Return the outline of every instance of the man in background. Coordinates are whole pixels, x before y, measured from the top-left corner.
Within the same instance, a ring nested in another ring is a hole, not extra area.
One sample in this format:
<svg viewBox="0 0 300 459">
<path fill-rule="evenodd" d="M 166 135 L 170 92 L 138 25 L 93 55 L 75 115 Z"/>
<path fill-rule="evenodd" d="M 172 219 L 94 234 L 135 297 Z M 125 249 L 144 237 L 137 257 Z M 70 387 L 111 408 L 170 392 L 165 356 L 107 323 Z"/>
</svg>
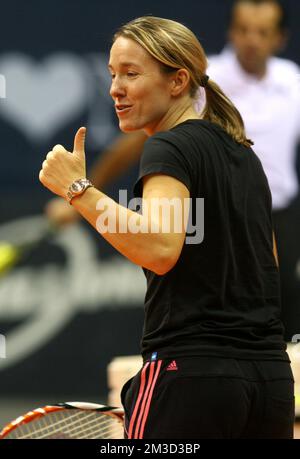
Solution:
<svg viewBox="0 0 300 459">
<path fill-rule="evenodd" d="M 218 83 L 240 111 L 246 126 L 247 136 L 255 142 L 254 150 L 260 159 L 268 179 L 273 199 L 273 215 L 279 255 L 282 295 L 282 318 L 286 329 L 285 338 L 287 342 L 292 341 L 293 336 L 300 333 L 300 280 L 297 276 L 297 264 L 300 271 L 300 211 L 297 206 L 298 184 L 296 169 L 296 156 L 297 146 L 300 135 L 300 74 L 298 66 L 289 60 L 273 57 L 283 49 L 287 39 L 287 15 L 282 3 L 278 0 L 236 0 L 233 6 L 228 34 L 229 43 L 220 54 L 209 59 L 208 75 Z M 96 187 L 102 189 L 116 178 L 139 159 L 146 137 L 142 132 L 119 136 L 100 157 L 88 176 Z M 50 219 L 59 224 L 71 222 L 77 219 L 77 214 L 69 204 L 58 199 L 49 202 L 46 208 L 46 212 Z M 199 93 L 198 106 L 200 112 L 204 104 L 203 95 Z"/>
</svg>

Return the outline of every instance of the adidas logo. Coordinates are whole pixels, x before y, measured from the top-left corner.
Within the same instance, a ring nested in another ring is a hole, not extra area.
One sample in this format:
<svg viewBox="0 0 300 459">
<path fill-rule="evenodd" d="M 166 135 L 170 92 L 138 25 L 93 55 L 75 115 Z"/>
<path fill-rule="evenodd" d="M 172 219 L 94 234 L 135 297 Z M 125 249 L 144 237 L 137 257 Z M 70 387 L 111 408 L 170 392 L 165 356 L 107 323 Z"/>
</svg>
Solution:
<svg viewBox="0 0 300 459">
<path fill-rule="evenodd" d="M 175 360 L 174 360 L 168 365 L 167 370 L 167 371 L 171 371 L 178 370 L 178 368 Z"/>
</svg>

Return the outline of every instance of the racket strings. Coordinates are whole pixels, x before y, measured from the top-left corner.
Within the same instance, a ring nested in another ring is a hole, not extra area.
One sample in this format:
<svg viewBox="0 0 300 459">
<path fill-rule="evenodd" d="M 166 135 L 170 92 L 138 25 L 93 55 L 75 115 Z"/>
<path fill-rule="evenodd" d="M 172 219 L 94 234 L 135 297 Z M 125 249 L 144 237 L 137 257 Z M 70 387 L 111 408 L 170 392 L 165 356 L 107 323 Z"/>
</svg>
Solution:
<svg viewBox="0 0 300 459">
<path fill-rule="evenodd" d="M 45 438 L 76 438 L 81 439 L 90 438 L 101 439 L 110 438 L 123 438 L 123 429 L 121 420 L 100 412 L 96 412 L 72 410 L 63 410 L 65 411 L 56 412 L 49 414 L 30 423 L 21 425 L 10 434 L 7 438 L 17 438 L 21 439 L 32 438 L 40 439 Z"/>
<path fill-rule="evenodd" d="M 74 412 L 70 413 L 65 411 L 62 417 L 62 412 L 54 412 L 49 414 L 45 417 L 39 418 L 30 423 L 22 424 L 15 433 L 16 433 L 18 438 L 22 439 L 27 438 L 32 438 L 32 434 L 36 438 L 45 438 L 45 434 L 58 433 L 64 426 L 68 431 L 71 426 L 76 424 L 76 418 L 79 418 L 82 413 Z M 25 431 L 23 435 L 20 434 L 21 431 Z"/>
<path fill-rule="evenodd" d="M 99 430 L 99 425 L 95 420 L 88 429 L 84 429 L 83 431 L 75 435 L 77 439 L 98 439 L 100 434 L 102 438 L 118 439 L 123 438 L 123 428 L 111 422 L 105 425 L 104 423 Z"/>
<path fill-rule="evenodd" d="M 76 426 L 68 426 L 66 421 L 64 428 L 60 427 L 57 431 L 52 428 L 49 428 L 49 426 L 44 427 L 41 433 L 37 434 L 36 432 L 29 431 L 24 435 L 17 435 L 17 438 L 34 438 L 38 439 L 49 438 L 78 438 L 76 439 L 93 438 L 95 439 L 100 438 L 123 438 L 123 431 L 120 426 L 119 429 L 110 425 L 106 425 L 106 427 L 100 426 L 98 421 L 96 419 L 93 424 L 90 422 L 87 427 L 86 423 L 77 424 Z"/>
<path fill-rule="evenodd" d="M 106 415 L 101 414 L 100 416 L 94 413 L 95 416 L 93 420 L 86 422 L 88 417 L 84 417 L 85 424 L 81 423 L 80 428 L 77 427 L 72 429 L 68 429 L 70 433 L 74 435 L 76 430 L 76 438 L 79 439 L 91 438 L 89 439 L 98 438 L 116 438 L 123 438 L 123 430 L 122 423 L 118 420 Z"/>
<path fill-rule="evenodd" d="M 69 417 L 65 421 L 64 429 L 64 433 L 73 437 L 80 438 L 113 438 L 113 434 L 120 433 L 120 426 L 119 428 L 119 432 L 116 428 L 116 423 L 118 424 L 117 420 L 113 421 L 113 419 L 108 416 L 100 414 L 94 413 L 89 413 L 91 414 L 81 412 L 77 420 L 74 421 L 74 416 L 71 423 L 69 423 Z M 49 435 L 47 432 L 46 437 Z"/>
<path fill-rule="evenodd" d="M 116 438 L 114 435 L 120 434 L 120 431 L 113 424 L 111 420 L 107 419 L 101 419 L 101 424 L 99 419 L 95 419 L 89 422 L 88 419 L 84 418 L 84 423 L 82 418 L 80 421 L 75 424 L 74 422 L 70 427 L 66 421 L 64 435 L 69 435 L 73 438 L 79 439 L 83 439 L 110 438 Z M 49 433 L 46 433 L 46 435 L 40 435 L 39 438 L 45 438 L 49 437 Z"/>
</svg>

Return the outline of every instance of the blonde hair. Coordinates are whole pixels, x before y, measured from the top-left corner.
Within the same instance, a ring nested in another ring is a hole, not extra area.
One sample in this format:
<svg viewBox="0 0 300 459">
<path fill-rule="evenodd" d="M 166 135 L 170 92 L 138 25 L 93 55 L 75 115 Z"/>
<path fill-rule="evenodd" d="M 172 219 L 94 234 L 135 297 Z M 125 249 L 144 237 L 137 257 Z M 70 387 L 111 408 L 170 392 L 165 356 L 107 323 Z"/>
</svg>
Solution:
<svg viewBox="0 0 300 459">
<path fill-rule="evenodd" d="M 196 98 L 200 86 L 204 86 L 206 93 L 206 104 L 202 113 L 202 118 L 219 125 L 231 136 L 238 142 L 248 147 L 254 143 L 246 137 L 244 124 L 241 115 L 234 105 L 215 82 L 210 79 L 206 80 L 207 58 L 203 48 L 194 33 L 182 24 L 171 20 L 150 16 L 145 16 L 133 20 L 121 27 L 114 35 L 114 41 L 120 36 L 131 39 L 143 47 L 154 58 L 161 64 L 162 71 L 167 72 L 171 72 L 183 68 L 189 72 L 190 78 L 190 94 L 192 98 Z"/>
</svg>

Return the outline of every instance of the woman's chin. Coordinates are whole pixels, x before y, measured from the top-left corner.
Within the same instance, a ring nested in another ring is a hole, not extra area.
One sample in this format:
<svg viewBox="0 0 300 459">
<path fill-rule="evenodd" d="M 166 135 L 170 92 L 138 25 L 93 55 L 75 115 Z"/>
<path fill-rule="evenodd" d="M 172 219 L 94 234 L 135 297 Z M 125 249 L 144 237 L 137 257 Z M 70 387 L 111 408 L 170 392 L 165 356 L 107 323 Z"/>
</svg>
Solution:
<svg viewBox="0 0 300 459">
<path fill-rule="evenodd" d="M 120 122 L 119 125 L 120 130 L 125 133 L 128 133 L 136 131 L 141 129 L 141 128 L 128 123 L 129 124 Z"/>
</svg>

